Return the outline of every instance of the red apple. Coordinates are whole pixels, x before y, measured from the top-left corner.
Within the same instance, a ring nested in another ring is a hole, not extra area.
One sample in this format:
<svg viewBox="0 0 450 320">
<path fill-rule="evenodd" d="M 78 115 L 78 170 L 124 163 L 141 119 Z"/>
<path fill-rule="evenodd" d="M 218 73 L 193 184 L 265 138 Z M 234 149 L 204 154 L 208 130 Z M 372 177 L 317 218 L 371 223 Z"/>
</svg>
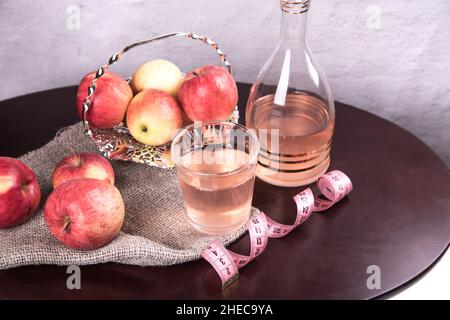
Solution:
<svg viewBox="0 0 450 320">
<path fill-rule="evenodd" d="M 95 92 L 91 99 L 91 103 L 86 115 L 86 119 L 92 126 L 100 128 L 109 128 L 119 124 L 123 121 L 129 103 L 133 96 L 132 89 L 124 79 L 118 75 L 108 71 L 102 77 L 97 80 Z M 85 75 L 78 88 L 77 99 L 77 109 L 81 119 L 82 114 L 83 102 L 87 95 L 88 91 L 88 87 L 95 76 L 95 72 Z"/>
<path fill-rule="evenodd" d="M 18 225 L 28 220 L 37 209 L 40 203 L 41 195 L 36 175 L 30 168 L 18 159 L 7 157 L 0 157 L 0 228 L 5 228 Z"/>
<path fill-rule="evenodd" d="M 103 156 L 93 153 L 75 153 L 68 155 L 59 162 L 53 171 L 52 178 L 53 187 L 56 188 L 61 184 L 69 180 L 84 178 L 90 178 L 102 180 L 114 185 L 115 176 L 114 171 L 110 163 Z"/>
<path fill-rule="evenodd" d="M 178 94 L 178 98 L 184 111 L 192 121 L 227 120 L 234 110 L 238 100 L 238 93 L 235 81 L 229 72 L 225 68 L 215 65 L 208 65 L 193 70 L 186 75 L 182 83 Z"/>
<path fill-rule="evenodd" d="M 181 108 L 175 98 L 171 95 L 161 90 L 155 89 L 148 89 L 141 92 L 133 98 L 128 108 L 126 118 L 127 126 L 132 136 L 138 141 L 144 144 L 157 146 L 165 144 L 171 140 L 173 136 L 183 125 L 183 117 Z"/>
<path fill-rule="evenodd" d="M 51 233 L 66 246 L 74 249 L 83 250 L 92 250 L 103 246 L 113 240 L 120 230 L 124 220 L 124 216 L 125 212 L 123 200 L 118 189 L 109 183 L 101 180 L 93 179 L 78 179 L 68 181 L 62 184 L 53 191 L 46 202 L 44 210 L 44 219 Z"/>
</svg>

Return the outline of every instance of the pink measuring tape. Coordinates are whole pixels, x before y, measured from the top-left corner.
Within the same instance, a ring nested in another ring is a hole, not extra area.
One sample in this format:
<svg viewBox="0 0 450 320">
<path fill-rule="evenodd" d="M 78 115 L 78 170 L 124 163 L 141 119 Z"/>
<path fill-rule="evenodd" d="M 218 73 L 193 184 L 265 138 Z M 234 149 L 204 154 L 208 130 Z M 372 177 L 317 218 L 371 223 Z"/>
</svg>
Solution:
<svg viewBox="0 0 450 320">
<path fill-rule="evenodd" d="M 217 240 L 213 241 L 202 253 L 202 257 L 208 261 L 214 268 L 219 275 L 222 281 L 222 289 L 224 290 L 237 280 L 239 275 L 238 270 L 260 255 L 265 249 L 269 238 L 280 238 L 288 234 L 307 219 L 312 213 L 325 210 L 329 208 L 347 195 L 352 191 L 353 187 L 351 180 L 342 171 L 334 170 L 320 177 L 317 182 L 317 187 L 326 199 L 315 197 L 312 190 L 308 188 L 294 196 L 293 198 L 297 206 L 297 214 L 296 219 L 293 225 L 287 225 L 276 222 L 261 212 L 253 216 L 247 223 L 251 244 L 249 256 L 239 254 L 227 249 Z"/>
</svg>

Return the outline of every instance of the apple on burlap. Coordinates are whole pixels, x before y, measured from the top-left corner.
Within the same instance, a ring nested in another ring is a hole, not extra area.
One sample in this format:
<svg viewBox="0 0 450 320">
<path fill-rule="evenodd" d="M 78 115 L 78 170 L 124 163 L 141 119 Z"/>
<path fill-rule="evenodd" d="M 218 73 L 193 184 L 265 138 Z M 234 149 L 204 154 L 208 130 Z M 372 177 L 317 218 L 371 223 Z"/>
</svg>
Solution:
<svg viewBox="0 0 450 320">
<path fill-rule="evenodd" d="M 107 181 L 114 186 L 115 176 L 114 171 L 109 161 L 99 154 L 93 153 L 78 153 L 72 152 L 72 153 L 63 158 L 55 167 L 52 174 L 52 180 L 53 188 L 57 187 L 61 184 L 69 180 L 84 178 L 90 178 Z"/>
<path fill-rule="evenodd" d="M 30 168 L 18 159 L 7 157 L 0 157 L 0 228 L 6 228 L 18 225 L 28 220 L 36 211 L 40 202 L 41 194 L 36 175 Z"/>
<path fill-rule="evenodd" d="M 124 221 L 125 211 L 124 203 L 119 190 L 108 182 L 102 180 L 92 179 L 74 179 L 66 182 L 57 187 L 50 195 L 44 207 L 44 219 L 51 233 L 67 247 L 79 250 L 92 250 L 103 246 L 113 240 L 119 232 Z"/>
</svg>

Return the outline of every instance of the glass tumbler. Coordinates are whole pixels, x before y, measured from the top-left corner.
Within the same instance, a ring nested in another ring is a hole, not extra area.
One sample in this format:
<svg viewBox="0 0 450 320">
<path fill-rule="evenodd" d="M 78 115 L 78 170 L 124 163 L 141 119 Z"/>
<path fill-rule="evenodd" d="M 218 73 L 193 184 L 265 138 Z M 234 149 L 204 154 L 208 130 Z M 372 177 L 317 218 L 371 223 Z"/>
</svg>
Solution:
<svg viewBox="0 0 450 320">
<path fill-rule="evenodd" d="M 187 214 L 192 225 L 201 232 L 213 235 L 223 235 L 236 230 L 245 225 L 250 215 L 258 152 L 259 154 L 259 142 L 254 132 L 241 125 L 224 121 L 210 121 L 201 123 L 195 123 L 180 131 L 174 139 L 171 148 L 171 156 L 176 168 Z"/>
</svg>

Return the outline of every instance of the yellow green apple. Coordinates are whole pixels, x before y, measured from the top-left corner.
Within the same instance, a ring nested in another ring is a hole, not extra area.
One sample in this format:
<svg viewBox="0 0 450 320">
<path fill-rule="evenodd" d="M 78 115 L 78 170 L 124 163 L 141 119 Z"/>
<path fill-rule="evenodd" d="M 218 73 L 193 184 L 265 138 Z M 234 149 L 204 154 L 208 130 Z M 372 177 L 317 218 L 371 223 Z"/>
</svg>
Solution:
<svg viewBox="0 0 450 320">
<path fill-rule="evenodd" d="M 138 141 L 144 144 L 157 146 L 165 144 L 172 140 L 173 135 L 183 126 L 183 116 L 181 108 L 175 98 L 166 92 L 156 89 L 147 89 L 136 95 L 129 104 L 126 117 L 127 126 L 132 136 Z"/>
<path fill-rule="evenodd" d="M 135 93 L 138 93 L 146 89 L 158 89 L 166 92 L 174 96 L 177 94 L 183 75 L 179 68 L 173 63 L 167 60 L 161 59 L 156 59 L 143 64 L 137 69 L 133 75 L 130 83 L 132 88 Z"/>
</svg>

